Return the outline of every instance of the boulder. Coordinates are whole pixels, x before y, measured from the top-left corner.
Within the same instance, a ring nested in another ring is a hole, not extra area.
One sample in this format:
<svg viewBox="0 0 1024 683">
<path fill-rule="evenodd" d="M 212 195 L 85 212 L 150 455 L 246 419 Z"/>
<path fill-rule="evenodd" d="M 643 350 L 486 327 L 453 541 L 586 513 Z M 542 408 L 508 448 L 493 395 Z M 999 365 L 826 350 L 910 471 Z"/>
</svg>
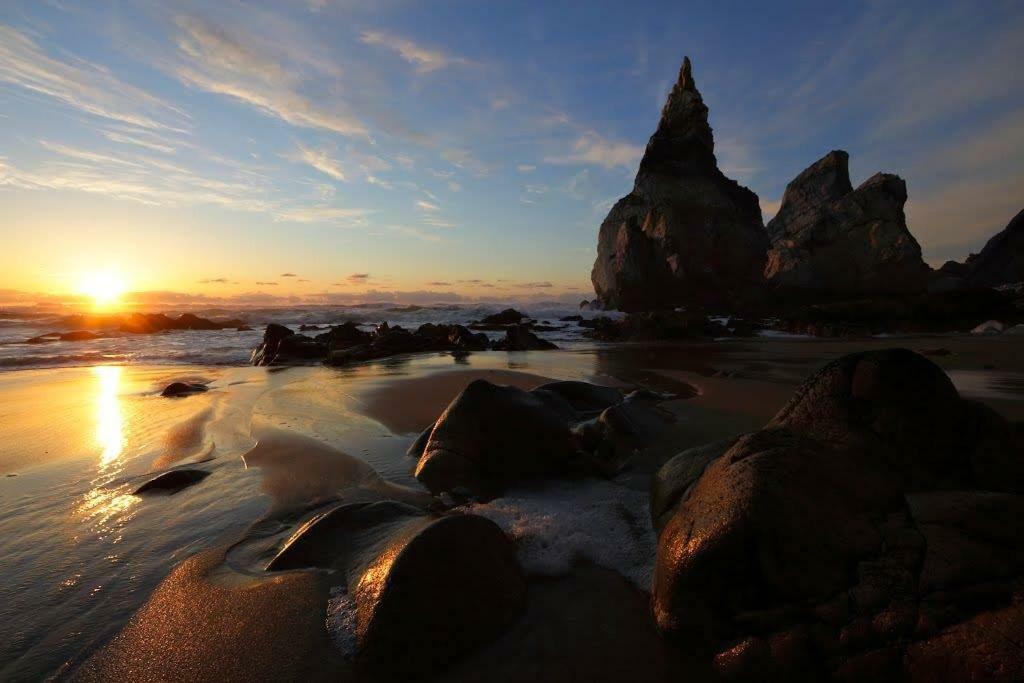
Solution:
<svg viewBox="0 0 1024 683">
<path fill-rule="evenodd" d="M 409 448 L 408 455 L 420 458 L 414 475 L 434 494 L 458 490 L 481 500 L 493 499 L 513 483 L 547 477 L 615 474 L 636 451 L 654 442 L 673 418 L 657 406 L 664 397 L 646 392 L 635 392 L 625 397 L 616 389 L 572 381 L 547 383 L 529 391 L 476 379 L 457 396 L 430 428 L 423 432 Z"/>
<path fill-rule="evenodd" d="M 137 495 L 154 492 L 174 493 L 198 483 L 211 474 L 209 471 L 197 469 L 175 469 L 164 472 L 141 485 L 133 493 Z"/>
<path fill-rule="evenodd" d="M 532 332 L 530 328 L 525 325 L 514 325 L 507 328 L 505 338 L 496 342 L 492 345 L 495 350 L 515 351 L 538 350 L 546 350 L 559 349 L 553 342 L 542 339 Z"/>
<path fill-rule="evenodd" d="M 1006 327 L 1003 323 L 996 320 L 989 320 L 980 324 L 971 330 L 971 334 L 1000 334 L 1005 331 Z"/>
<path fill-rule="evenodd" d="M 416 478 L 435 494 L 461 486 L 480 499 L 492 499 L 513 481 L 567 472 L 576 453 L 567 419 L 552 410 L 542 398 L 516 387 L 495 385 L 482 379 L 468 385 L 451 403 L 437 421 L 426 444 L 415 471 Z"/>
<path fill-rule="evenodd" d="M 632 191 L 615 204 L 600 227 L 597 258 L 590 277 L 603 307 L 632 312 L 693 304 L 729 305 L 756 294 L 763 277 L 767 239 L 756 194 L 723 175 L 717 166 L 712 130 L 708 124 L 708 111 L 692 77 L 690 60 L 686 58 L 639 166 Z"/>
<path fill-rule="evenodd" d="M 250 361 L 252 365 L 263 366 L 298 363 L 321 360 L 326 356 L 328 348 L 326 343 L 294 332 L 290 329 L 282 325 L 271 323 L 266 328 L 262 342 L 252 352 Z"/>
<path fill-rule="evenodd" d="M 498 313 L 486 316 L 480 322 L 486 325 L 516 325 L 521 323 L 527 317 L 522 313 L 512 308 L 508 308 Z"/>
<path fill-rule="evenodd" d="M 329 569 L 345 594 L 352 615 L 349 624 L 353 631 L 356 662 L 375 676 L 391 678 L 423 677 L 442 668 L 457 656 L 498 636 L 525 606 L 526 585 L 510 541 L 496 524 L 480 516 L 464 514 L 430 515 L 416 507 L 391 500 L 333 505 L 299 527 L 265 568 L 270 571 L 310 568 Z"/>
<path fill-rule="evenodd" d="M 160 394 L 163 397 L 181 397 L 197 393 L 202 393 L 208 391 L 208 387 L 205 384 L 192 382 L 182 382 L 173 382 L 165 387 Z"/>
<path fill-rule="evenodd" d="M 812 677 L 895 678 L 924 668 L 922 651 L 938 655 L 928 643 L 972 621 L 1015 605 L 1015 588 L 1024 576 L 1024 534 L 1018 522 L 1024 512 L 1024 458 L 1007 421 L 987 408 L 961 398 L 940 368 L 909 350 L 896 349 L 852 354 L 827 365 L 802 384 L 791 400 L 762 430 L 675 457 L 655 477 L 651 513 L 660 532 L 652 595 L 653 614 L 662 633 L 710 656 L 719 675 L 790 677 L 820 672 Z M 1017 671 L 1024 663 L 1022 650 L 997 649 L 985 671 Z M 970 669 L 979 651 L 968 639 L 945 654 L 959 671 Z M 1024 626 L 1011 620 L 1011 631 Z"/>
<path fill-rule="evenodd" d="M 896 175 L 877 173 L 854 190 L 849 180 L 847 152 L 837 150 L 831 152 L 801 173 L 787 186 L 779 212 L 766 226 L 771 240 L 764 276 L 776 288 L 815 298 L 871 293 L 922 292 L 932 274 L 922 259 L 920 246 L 907 229 L 903 207 L 907 198 L 905 182 Z"/>
</svg>

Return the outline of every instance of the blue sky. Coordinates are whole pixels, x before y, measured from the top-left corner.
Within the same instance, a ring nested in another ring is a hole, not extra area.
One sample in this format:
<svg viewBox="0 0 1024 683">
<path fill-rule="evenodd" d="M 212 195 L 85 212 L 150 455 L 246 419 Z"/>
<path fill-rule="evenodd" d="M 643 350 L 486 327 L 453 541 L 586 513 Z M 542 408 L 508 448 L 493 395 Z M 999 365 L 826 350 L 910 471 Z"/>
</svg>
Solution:
<svg viewBox="0 0 1024 683">
<path fill-rule="evenodd" d="M 759 195 L 766 219 L 774 213 L 787 180 L 832 148 L 849 150 L 854 184 L 880 170 L 898 173 L 909 182 L 909 225 L 932 264 L 976 250 L 1024 204 L 1024 2 L 935 3 L 431 2 L 324 0 L 284 2 L 7 2 L 0 10 L 0 223 L 6 255 L 0 290 L 58 294 L 71 291 L 79 274 L 97 268 L 121 272 L 131 288 L 165 299 L 341 301 L 376 297 L 408 300 L 570 298 L 588 297 L 597 228 L 612 202 L 630 190 L 637 162 L 684 54 L 692 57 L 696 82 L 710 108 L 720 167 Z"/>
</svg>

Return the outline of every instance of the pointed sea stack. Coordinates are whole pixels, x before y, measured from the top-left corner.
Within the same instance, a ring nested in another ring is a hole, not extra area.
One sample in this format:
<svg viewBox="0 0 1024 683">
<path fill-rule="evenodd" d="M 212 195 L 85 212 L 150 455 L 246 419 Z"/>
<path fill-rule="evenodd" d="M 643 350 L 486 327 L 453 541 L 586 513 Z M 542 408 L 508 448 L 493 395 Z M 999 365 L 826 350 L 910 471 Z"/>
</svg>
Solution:
<svg viewBox="0 0 1024 683">
<path fill-rule="evenodd" d="M 921 292 L 927 283 L 932 271 L 923 261 L 920 246 L 906 226 L 904 207 L 907 197 L 906 183 L 897 175 L 877 173 L 854 190 L 849 179 L 847 151 L 834 150 L 802 172 L 787 186 L 779 212 L 767 225 L 771 243 L 765 273 L 767 281 L 779 289 L 816 298 L 848 295 Z"/>
<path fill-rule="evenodd" d="M 693 81 L 689 58 L 685 58 L 677 81 L 666 102 L 657 128 L 649 141 L 631 193 L 618 201 L 600 227 L 597 259 L 592 272 L 592 283 L 605 308 L 635 311 L 691 305 L 731 306 L 748 297 L 762 282 L 767 240 L 756 194 L 723 175 L 716 165 L 712 130 L 708 123 L 708 111 Z"/>
<path fill-rule="evenodd" d="M 967 284 L 973 287 L 995 287 L 1024 281 L 1024 209 L 1010 221 L 1005 229 L 998 233 L 989 240 L 979 254 L 970 256 L 963 265 L 957 264 L 966 276 Z"/>
</svg>

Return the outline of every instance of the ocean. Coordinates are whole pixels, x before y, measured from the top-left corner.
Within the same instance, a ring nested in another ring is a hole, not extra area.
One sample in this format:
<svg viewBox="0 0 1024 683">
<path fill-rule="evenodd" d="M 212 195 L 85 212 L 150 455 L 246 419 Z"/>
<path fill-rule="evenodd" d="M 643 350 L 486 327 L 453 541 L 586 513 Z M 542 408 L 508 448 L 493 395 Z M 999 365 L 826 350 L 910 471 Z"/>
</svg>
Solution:
<svg viewBox="0 0 1024 683">
<path fill-rule="evenodd" d="M 105 338 L 82 341 L 56 341 L 38 344 L 25 344 L 27 339 L 52 332 L 67 332 L 79 329 L 67 325 L 65 312 L 51 314 L 15 309 L 0 313 L 0 370 L 7 369 L 122 364 L 142 365 L 187 364 L 209 366 L 248 365 L 251 351 L 260 342 L 267 323 L 280 323 L 297 331 L 300 325 L 328 326 L 354 320 L 367 330 L 382 322 L 414 329 L 425 323 L 449 323 L 467 324 L 512 306 L 536 321 L 554 326 L 557 330 L 538 332 L 540 336 L 564 347 L 572 347 L 584 343 L 583 330 L 574 322 L 558 322 L 562 318 L 578 314 L 589 318 L 610 313 L 579 309 L 563 302 L 542 302 L 529 306 L 497 302 L 491 303 L 457 304 L 441 303 L 419 306 L 405 306 L 393 303 L 371 303 L 342 306 L 316 306 L 228 309 L 224 308 L 188 309 L 189 313 L 216 320 L 239 319 L 253 329 L 246 331 L 231 329 L 208 331 L 168 331 L 151 334 L 136 334 L 104 329 Z M 165 309 L 166 314 L 174 316 L 186 311 Z M 489 336 L 500 337 L 501 332 L 488 332 Z"/>
</svg>

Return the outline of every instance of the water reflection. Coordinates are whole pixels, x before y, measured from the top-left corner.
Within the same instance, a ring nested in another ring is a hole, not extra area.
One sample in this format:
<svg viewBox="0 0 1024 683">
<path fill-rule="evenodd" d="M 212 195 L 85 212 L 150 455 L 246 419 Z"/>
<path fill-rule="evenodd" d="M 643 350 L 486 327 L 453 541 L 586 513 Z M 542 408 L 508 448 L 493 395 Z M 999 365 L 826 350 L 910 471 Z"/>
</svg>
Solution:
<svg viewBox="0 0 1024 683">
<path fill-rule="evenodd" d="M 120 395 L 123 368 L 119 366 L 98 366 L 91 369 L 98 380 L 98 391 L 95 399 L 96 417 L 95 440 L 100 449 L 97 477 L 91 481 L 91 489 L 84 493 L 77 507 L 78 514 L 86 520 L 100 539 L 108 538 L 115 543 L 121 539 L 120 529 L 133 515 L 130 511 L 139 500 L 129 492 L 127 485 L 111 487 L 111 483 L 122 474 L 125 467 L 121 457 L 126 447 L 125 421 Z"/>
<path fill-rule="evenodd" d="M 118 458 L 124 449 L 124 422 L 119 397 L 119 392 L 122 366 L 99 366 L 93 368 L 93 373 L 99 378 L 99 391 L 97 395 L 97 415 L 96 438 L 101 449 L 100 460 L 100 470 L 104 470 Z"/>
</svg>

